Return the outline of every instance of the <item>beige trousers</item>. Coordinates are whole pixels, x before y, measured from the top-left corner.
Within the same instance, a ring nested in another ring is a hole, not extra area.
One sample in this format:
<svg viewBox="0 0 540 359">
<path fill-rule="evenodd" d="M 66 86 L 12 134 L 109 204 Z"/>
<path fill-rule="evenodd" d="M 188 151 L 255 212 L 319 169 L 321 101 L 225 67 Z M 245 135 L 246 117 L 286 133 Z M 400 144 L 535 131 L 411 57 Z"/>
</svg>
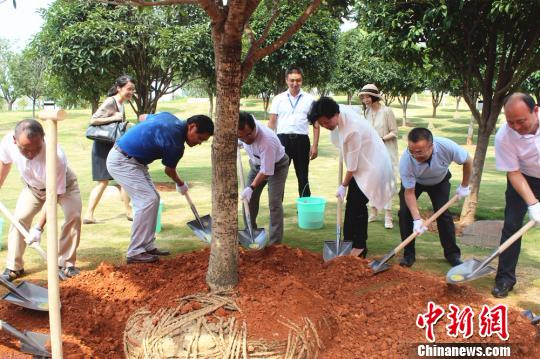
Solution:
<svg viewBox="0 0 540 359">
<path fill-rule="evenodd" d="M 76 251 L 80 241 L 82 203 L 79 189 L 77 179 L 74 173 L 68 167 L 66 177 L 66 192 L 58 197 L 58 202 L 62 208 L 64 214 L 65 220 L 62 226 L 58 247 L 59 254 L 58 259 L 58 265 L 62 267 L 68 267 L 75 266 L 76 256 Z M 35 216 L 39 213 L 45 202 L 45 191 L 34 188 L 27 185 L 21 192 L 16 205 L 14 216 L 28 231 L 31 228 L 32 222 Z M 26 246 L 23 235 L 12 225 L 10 228 L 8 236 L 8 251 L 6 261 L 6 268 L 13 270 L 21 270 L 24 266 L 23 256 Z"/>
</svg>

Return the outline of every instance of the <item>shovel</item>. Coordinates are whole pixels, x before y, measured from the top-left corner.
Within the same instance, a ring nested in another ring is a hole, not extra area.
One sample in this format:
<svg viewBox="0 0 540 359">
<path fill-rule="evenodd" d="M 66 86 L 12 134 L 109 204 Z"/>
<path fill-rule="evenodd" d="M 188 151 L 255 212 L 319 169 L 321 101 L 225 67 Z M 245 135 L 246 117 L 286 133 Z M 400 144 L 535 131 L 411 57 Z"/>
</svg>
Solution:
<svg viewBox="0 0 540 359">
<path fill-rule="evenodd" d="M 8 219 L 19 231 L 25 238 L 29 238 L 29 232 L 22 226 L 20 222 L 15 219 L 15 218 L 7 208 L 1 201 L 0 204 L 0 210 Z M 47 257 L 45 252 L 42 248 L 39 243 L 33 242 L 28 246 L 37 251 L 41 258 L 47 263 Z M 67 277 L 63 271 L 59 271 L 59 278 L 66 281 Z"/>
<path fill-rule="evenodd" d="M 509 238 L 502 244 L 488 257 L 482 262 L 474 258 L 466 261 L 460 265 L 457 266 L 450 269 L 447 274 L 447 282 L 451 284 L 457 284 L 473 280 L 490 274 L 496 271 L 494 267 L 488 266 L 489 263 L 503 252 L 514 243 L 531 228 L 535 225 L 535 221 L 531 220 Z"/>
<path fill-rule="evenodd" d="M 247 249 L 260 249 L 265 247 L 266 241 L 266 233 L 264 228 L 252 229 L 251 215 L 249 209 L 249 203 L 247 199 L 243 199 L 242 207 L 243 209 L 247 230 L 238 230 L 240 244 Z M 238 154 L 237 158 L 238 166 L 238 174 L 240 182 L 241 188 L 245 188 L 245 184 L 243 167 L 241 157 L 240 149 L 237 150 Z"/>
<path fill-rule="evenodd" d="M 338 197 L 337 210 L 336 233 L 336 241 L 325 241 L 323 247 L 323 257 L 324 261 L 328 261 L 336 257 L 350 254 L 352 247 L 352 242 L 341 241 L 341 234 L 342 212 L 342 199 Z M 338 180 L 340 186 L 343 178 L 343 157 L 341 152 L 339 157 L 339 161 Z"/>
<path fill-rule="evenodd" d="M 49 307 L 48 302 L 48 291 L 44 288 L 25 281 L 23 281 L 17 285 L 14 284 L 5 279 L 4 277 L 0 276 L 0 285 L 9 290 L 9 292 L 0 298 L 12 303 L 29 309 L 41 311 L 48 311 Z"/>
<path fill-rule="evenodd" d="M 203 241 L 209 244 L 211 241 L 211 237 L 212 229 L 211 231 L 212 220 L 209 214 L 202 217 L 200 217 L 196 208 L 190 197 L 189 192 L 186 192 L 184 196 L 185 196 L 196 219 L 191 221 L 187 222 L 188 227 L 192 230 L 197 237 Z"/>
<path fill-rule="evenodd" d="M 16 329 L 5 321 L 0 320 L 0 329 L 13 336 L 20 340 L 20 348 L 22 352 L 26 353 L 31 354 L 36 358 L 41 358 L 43 357 L 48 358 L 52 357 L 51 353 L 47 350 L 45 346 L 50 340 L 49 336 L 45 334 L 27 331 L 22 332 Z"/>
<path fill-rule="evenodd" d="M 399 244 L 396 248 L 392 250 L 379 261 L 373 260 L 368 266 L 373 269 L 374 273 L 375 274 L 389 269 L 391 267 L 386 262 L 396 255 L 398 253 L 417 237 L 420 234 L 417 232 L 413 232 L 412 234 Z M 443 213 L 458 200 L 458 196 L 454 195 L 451 199 L 436 212 L 424 222 L 424 226 L 428 226 L 433 222 Z"/>
</svg>

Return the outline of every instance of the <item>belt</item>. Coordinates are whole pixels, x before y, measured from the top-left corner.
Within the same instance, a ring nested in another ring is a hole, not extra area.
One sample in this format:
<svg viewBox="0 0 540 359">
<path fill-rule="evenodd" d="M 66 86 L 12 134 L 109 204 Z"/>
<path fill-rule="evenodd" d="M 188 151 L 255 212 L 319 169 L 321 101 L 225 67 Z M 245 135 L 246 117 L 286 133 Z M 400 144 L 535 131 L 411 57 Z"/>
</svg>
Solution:
<svg viewBox="0 0 540 359">
<path fill-rule="evenodd" d="M 126 157 L 128 159 L 130 159 L 134 156 L 131 156 L 128 154 L 123 150 L 115 143 L 114 145 L 114 149 L 115 149 L 120 153 Z"/>
<path fill-rule="evenodd" d="M 278 138 L 280 136 L 286 137 L 290 139 L 294 139 L 303 136 L 307 136 L 305 137 L 309 136 L 305 134 L 285 133 L 280 133 L 282 134 L 278 134 Z"/>
</svg>

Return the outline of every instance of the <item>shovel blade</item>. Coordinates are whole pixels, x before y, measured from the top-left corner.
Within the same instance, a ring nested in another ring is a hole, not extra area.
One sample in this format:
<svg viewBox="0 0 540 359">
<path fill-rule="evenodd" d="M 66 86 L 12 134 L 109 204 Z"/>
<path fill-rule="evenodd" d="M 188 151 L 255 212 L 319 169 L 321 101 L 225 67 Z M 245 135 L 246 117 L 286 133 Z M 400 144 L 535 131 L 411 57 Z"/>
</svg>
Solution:
<svg viewBox="0 0 540 359">
<path fill-rule="evenodd" d="M 46 345 L 50 342 L 50 336 L 45 334 L 27 331 L 23 333 L 34 343 L 38 344 L 39 346 L 30 343 L 26 343 L 21 341 L 21 351 L 27 353 L 32 354 L 39 357 L 44 357 L 49 358 L 53 355 L 46 349 Z"/>
<path fill-rule="evenodd" d="M 211 233 L 212 220 L 209 214 L 204 216 L 200 218 L 201 222 L 194 220 L 187 222 L 188 227 L 191 229 L 198 238 L 207 243 L 211 242 L 211 238 L 212 231 Z M 202 227 L 201 225 L 202 222 Z"/>
<path fill-rule="evenodd" d="M 47 289 L 33 284 L 25 281 L 22 281 L 17 287 L 24 299 L 13 293 L 9 292 L 2 297 L 1 299 L 5 300 L 12 303 L 29 309 L 40 311 L 48 311 L 49 308 L 48 303 L 48 293 Z"/>
<path fill-rule="evenodd" d="M 370 263 L 369 262 L 369 267 L 374 271 L 374 275 L 375 274 L 388 270 L 392 266 L 384 262 L 375 260 Z"/>
<path fill-rule="evenodd" d="M 238 231 L 238 235 L 241 246 L 247 249 L 256 249 L 256 250 L 264 248 L 266 245 L 266 232 L 264 228 L 260 228 L 256 229 L 253 229 L 253 239 L 248 229 Z"/>
<path fill-rule="evenodd" d="M 330 241 L 325 241 L 323 248 L 323 257 L 324 261 L 328 261 L 335 258 L 335 257 L 342 256 L 350 254 L 352 247 L 352 242 L 348 241 L 340 241 L 338 246 L 335 240 Z"/>
<path fill-rule="evenodd" d="M 476 259 L 471 259 L 466 261 L 460 265 L 454 267 L 449 270 L 446 277 L 448 283 L 453 284 L 457 284 L 465 282 L 474 280 L 487 275 L 494 273 L 496 269 L 490 266 L 486 266 L 482 268 L 476 273 L 474 273 L 477 269 L 481 267 L 482 262 Z"/>
</svg>

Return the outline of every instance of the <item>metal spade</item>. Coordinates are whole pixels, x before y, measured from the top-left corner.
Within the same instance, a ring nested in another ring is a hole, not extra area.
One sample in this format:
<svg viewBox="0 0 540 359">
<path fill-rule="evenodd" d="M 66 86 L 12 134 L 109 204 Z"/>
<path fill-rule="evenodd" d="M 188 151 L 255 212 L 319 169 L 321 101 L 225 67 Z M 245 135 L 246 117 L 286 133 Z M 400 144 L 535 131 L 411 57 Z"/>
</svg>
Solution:
<svg viewBox="0 0 540 359">
<path fill-rule="evenodd" d="M 9 292 L 0 298 L 17 305 L 30 309 L 41 311 L 49 311 L 48 298 L 48 293 L 47 289 L 25 281 L 23 281 L 17 285 L 14 284 L 5 279 L 4 277 L 0 276 L 0 285 L 9 290 Z"/>
<path fill-rule="evenodd" d="M 196 219 L 191 221 L 187 222 L 188 227 L 191 229 L 198 238 L 209 244 L 211 242 L 211 238 L 212 230 L 211 231 L 212 221 L 210 215 L 206 215 L 202 217 L 200 217 L 196 208 L 190 197 L 189 192 L 185 192 L 185 196 Z"/>
<path fill-rule="evenodd" d="M 336 232 L 336 240 L 329 241 L 325 241 L 323 247 L 323 257 L 324 261 L 328 261 L 336 257 L 350 254 L 352 247 L 352 242 L 341 241 L 341 234 L 342 212 L 342 199 L 338 197 L 337 209 Z M 343 179 L 343 158 L 342 153 L 340 153 L 339 159 L 338 182 L 341 186 Z"/>
<path fill-rule="evenodd" d="M 391 266 L 386 263 L 404 248 L 420 234 L 418 232 L 414 232 L 403 241 L 395 248 L 393 249 L 379 261 L 375 260 L 370 263 L 369 267 L 373 269 L 375 275 L 376 274 L 386 270 Z M 458 196 L 454 195 L 451 199 L 436 212 L 424 222 L 424 226 L 428 226 L 433 222 L 443 213 L 458 200 Z"/>
<path fill-rule="evenodd" d="M 0 329 L 13 336 L 20 340 L 20 348 L 22 352 L 26 353 L 31 354 L 36 358 L 48 358 L 52 357 L 51 353 L 47 350 L 46 345 L 50 340 L 49 335 L 34 332 L 26 331 L 22 332 L 16 329 L 5 321 L 0 320 Z"/>
<path fill-rule="evenodd" d="M 447 273 L 446 279 L 449 284 L 457 284 L 477 279 L 495 272 L 495 268 L 487 265 L 515 242 L 532 227 L 535 226 L 535 221 L 531 220 L 509 238 L 495 250 L 492 254 L 482 261 L 475 259 L 470 259 L 459 265 L 450 269 Z"/>
<path fill-rule="evenodd" d="M 239 241 L 242 246 L 247 249 L 260 249 L 264 248 L 267 242 L 266 237 L 266 232 L 264 228 L 258 228 L 254 229 L 252 226 L 251 215 L 249 209 L 249 202 L 244 198 L 242 205 L 244 216 L 245 222 L 247 229 L 238 231 Z M 241 157 L 240 149 L 238 148 L 238 154 L 237 158 L 238 166 L 238 173 L 241 189 L 245 188 L 245 184 L 243 167 Z"/>
</svg>

